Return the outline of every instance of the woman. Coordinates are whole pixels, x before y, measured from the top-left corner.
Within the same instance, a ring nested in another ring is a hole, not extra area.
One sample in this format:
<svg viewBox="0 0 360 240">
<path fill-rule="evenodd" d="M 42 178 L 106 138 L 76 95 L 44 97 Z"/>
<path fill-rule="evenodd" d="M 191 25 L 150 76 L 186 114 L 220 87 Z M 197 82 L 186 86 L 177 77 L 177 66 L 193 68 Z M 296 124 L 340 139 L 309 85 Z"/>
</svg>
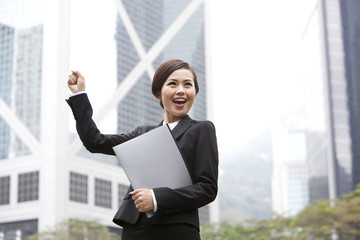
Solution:
<svg viewBox="0 0 360 240">
<path fill-rule="evenodd" d="M 218 152 L 214 125 L 209 121 L 197 121 L 192 119 L 187 115 L 195 101 L 199 88 L 195 72 L 185 61 L 173 59 L 162 64 L 156 71 L 153 78 L 152 87 L 153 95 L 160 101 L 160 105 L 164 110 L 164 119 L 159 126 L 140 126 L 130 133 L 109 135 L 101 134 L 92 119 L 92 108 L 85 92 L 85 81 L 80 72 L 74 71 L 69 76 L 68 85 L 74 96 L 70 97 L 67 101 L 73 112 L 79 136 L 86 148 L 91 152 L 110 154 L 114 155 L 112 147 L 122 143 L 164 124 L 168 124 L 187 165 L 193 184 L 182 188 L 172 189 L 164 187 L 151 189 L 134 189 L 130 187 L 113 221 L 123 227 L 122 240 L 137 239 L 200 239 L 199 232 L 199 222 L 198 209 L 214 200 L 217 194 L 218 162 Z M 154 211 L 154 215 L 148 219 L 144 213 L 148 211 Z"/>
</svg>

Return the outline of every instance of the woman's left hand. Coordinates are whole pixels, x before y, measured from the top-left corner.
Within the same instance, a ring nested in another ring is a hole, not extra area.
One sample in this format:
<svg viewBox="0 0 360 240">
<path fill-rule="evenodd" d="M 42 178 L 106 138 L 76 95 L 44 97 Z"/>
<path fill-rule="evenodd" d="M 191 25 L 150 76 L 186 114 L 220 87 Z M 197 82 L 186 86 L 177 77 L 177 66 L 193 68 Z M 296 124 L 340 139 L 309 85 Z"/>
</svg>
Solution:
<svg viewBox="0 0 360 240">
<path fill-rule="evenodd" d="M 154 210 L 154 205 L 151 190 L 147 189 L 137 189 L 129 193 L 132 195 L 132 199 L 134 200 L 135 206 L 138 210 L 140 212 L 146 212 L 152 210 Z"/>
</svg>

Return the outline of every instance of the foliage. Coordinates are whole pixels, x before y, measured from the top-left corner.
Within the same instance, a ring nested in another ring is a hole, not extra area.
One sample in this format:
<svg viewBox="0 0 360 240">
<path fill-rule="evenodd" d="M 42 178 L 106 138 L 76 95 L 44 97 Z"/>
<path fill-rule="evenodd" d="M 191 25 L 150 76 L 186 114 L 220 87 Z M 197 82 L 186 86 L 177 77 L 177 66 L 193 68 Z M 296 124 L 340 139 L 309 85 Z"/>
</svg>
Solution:
<svg viewBox="0 0 360 240">
<path fill-rule="evenodd" d="M 233 225 L 227 222 L 216 224 L 208 224 L 202 227 L 201 232 L 201 236 L 203 240 L 265 240 L 317 240 L 332 239 L 335 237 L 340 240 L 355 240 L 360 238 L 360 183 L 355 190 L 339 199 L 331 200 L 319 200 L 314 202 L 306 207 L 295 217 L 285 217 L 278 215 L 274 215 L 272 219 L 264 220 L 258 220 L 246 221 Z"/>
<path fill-rule="evenodd" d="M 295 225 L 300 229 L 298 233 L 297 239 L 301 240 L 309 239 L 310 235 L 312 237 L 310 239 L 331 239 L 331 237 L 334 232 L 334 230 L 338 221 L 337 218 L 336 213 L 331 205 L 334 203 L 329 200 L 319 200 L 308 206 L 296 216 L 295 221 Z"/>
<path fill-rule="evenodd" d="M 118 240 L 121 238 L 116 234 L 110 232 L 106 226 L 101 224 L 97 221 L 84 221 L 77 219 L 69 219 L 58 224 L 52 229 L 45 231 L 41 232 L 37 234 L 26 237 L 25 240 L 85 240 L 83 239 L 90 240 Z"/>
<path fill-rule="evenodd" d="M 200 233 L 203 240 L 264 240 L 276 240 L 281 239 L 285 240 L 292 239 L 289 233 L 289 228 L 291 220 L 290 218 L 284 218 L 280 216 L 273 220 L 246 220 L 243 224 L 239 223 L 235 225 L 231 225 L 230 223 L 226 222 L 219 224 L 211 224 L 209 223 L 203 226 Z"/>
</svg>

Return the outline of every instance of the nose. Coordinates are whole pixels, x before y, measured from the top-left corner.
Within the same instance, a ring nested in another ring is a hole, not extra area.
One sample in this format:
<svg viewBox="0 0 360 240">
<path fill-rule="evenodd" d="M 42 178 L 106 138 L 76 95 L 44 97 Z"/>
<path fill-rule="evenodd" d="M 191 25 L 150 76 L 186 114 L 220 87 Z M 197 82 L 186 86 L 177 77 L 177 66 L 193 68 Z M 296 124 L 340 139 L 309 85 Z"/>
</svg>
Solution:
<svg viewBox="0 0 360 240">
<path fill-rule="evenodd" d="M 178 85 L 180 86 L 178 87 L 176 93 L 177 95 L 181 95 L 184 94 L 184 87 L 182 85 Z"/>
</svg>

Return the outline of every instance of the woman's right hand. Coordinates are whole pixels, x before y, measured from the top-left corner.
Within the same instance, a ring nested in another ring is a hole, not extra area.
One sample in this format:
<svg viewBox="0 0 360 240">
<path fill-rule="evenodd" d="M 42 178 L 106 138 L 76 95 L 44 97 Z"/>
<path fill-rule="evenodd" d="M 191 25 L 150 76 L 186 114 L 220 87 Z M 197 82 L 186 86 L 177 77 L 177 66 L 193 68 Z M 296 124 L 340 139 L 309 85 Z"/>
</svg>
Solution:
<svg viewBox="0 0 360 240">
<path fill-rule="evenodd" d="M 81 91 L 85 91 L 85 80 L 83 75 L 78 71 L 73 71 L 72 69 L 72 73 L 69 76 L 67 84 L 72 93 L 76 93 Z"/>
</svg>

